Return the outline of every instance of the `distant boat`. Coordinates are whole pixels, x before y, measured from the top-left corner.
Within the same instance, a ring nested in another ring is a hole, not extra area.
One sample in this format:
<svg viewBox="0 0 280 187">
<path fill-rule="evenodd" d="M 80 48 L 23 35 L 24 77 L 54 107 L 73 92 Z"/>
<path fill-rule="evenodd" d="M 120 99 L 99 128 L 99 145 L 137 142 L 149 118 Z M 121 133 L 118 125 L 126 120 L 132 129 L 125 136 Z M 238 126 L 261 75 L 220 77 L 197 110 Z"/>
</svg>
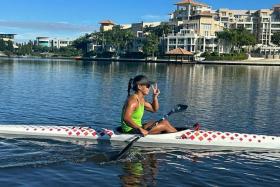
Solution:
<svg viewBox="0 0 280 187">
<path fill-rule="evenodd" d="M 77 56 L 73 58 L 76 60 L 81 60 L 83 58 L 81 56 Z"/>
</svg>

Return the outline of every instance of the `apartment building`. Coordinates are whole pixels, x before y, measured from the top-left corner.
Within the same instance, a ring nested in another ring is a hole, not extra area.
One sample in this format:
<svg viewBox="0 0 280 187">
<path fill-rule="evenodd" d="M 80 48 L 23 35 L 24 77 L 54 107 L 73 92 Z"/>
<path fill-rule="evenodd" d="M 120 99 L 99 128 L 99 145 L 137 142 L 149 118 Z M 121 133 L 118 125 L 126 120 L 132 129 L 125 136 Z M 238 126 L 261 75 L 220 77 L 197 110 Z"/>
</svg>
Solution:
<svg viewBox="0 0 280 187">
<path fill-rule="evenodd" d="M 58 48 L 58 49 L 62 47 L 66 47 L 72 44 L 72 41 L 69 39 L 61 39 L 53 38 L 55 39 L 51 39 L 50 42 L 51 47 L 53 47 Z"/>
<path fill-rule="evenodd" d="M 223 26 L 224 28 L 233 29 L 244 28 L 248 30 L 252 33 L 253 33 L 253 18 L 254 20 L 253 13 L 256 11 L 254 10 L 238 10 L 222 9 L 218 9 L 216 12 L 215 20 L 219 21 Z"/>
<path fill-rule="evenodd" d="M 8 42 L 6 41 L 10 41 L 14 42 L 14 38 L 16 34 L 0 34 L 0 39 L 3 39 L 1 40 Z"/>
<path fill-rule="evenodd" d="M 218 47 L 215 42 L 216 36 L 216 32 L 223 30 L 223 25 L 219 22 L 214 19 L 216 15 L 209 5 L 201 3 L 196 2 L 192 0 L 185 0 L 175 4 L 177 8 L 171 15 L 169 24 L 181 28 L 177 34 L 174 28 L 173 33 L 163 37 L 162 42 L 164 46 L 164 52 L 166 52 L 178 47 L 194 52 L 217 51 Z"/>
<path fill-rule="evenodd" d="M 115 25 L 116 25 L 113 21 L 109 20 L 105 20 L 100 22 L 99 21 L 100 27 L 100 31 L 103 32 L 107 31 L 112 30 Z"/>
<path fill-rule="evenodd" d="M 13 44 L 13 48 L 16 49 L 19 47 L 14 43 L 14 39 L 16 34 L 0 34 L 0 39 L 1 39 L 6 42 L 11 41 Z"/>
<path fill-rule="evenodd" d="M 274 9 L 262 9 L 255 12 L 254 15 L 255 16 L 254 25 L 255 27 L 254 32 L 260 44 L 267 46 L 273 45 L 271 42 L 271 38 L 274 33 L 279 32 L 280 32 L 280 5 L 277 5 L 272 8 Z"/>
<path fill-rule="evenodd" d="M 194 15 L 198 14 L 202 12 L 211 12 L 212 8 L 208 5 L 203 3 L 199 3 L 192 0 L 185 0 L 174 4 L 177 6 L 176 10 L 172 13 L 170 15 L 170 24 L 178 26 L 184 23 L 182 22 L 185 20 L 190 20 L 191 16 Z"/>
<path fill-rule="evenodd" d="M 131 30 L 136 38 L 134 40 L 132 44 L 132 47 L 130 48 L 130 52 L 143 52 L 143 42 L 145 39 L 145 28 L 150 27 L 156 27 L 162 24 L 160 23 L 162 22 L 141 22 L 139 23 L 132 23 L 131 28 Z"/>
<path fill-rule="evenodd" d="M 181 46 L 182 41 L 182 37 L 187 41 L 194 41 L 194 47 L 190 47 L 187 42 L 184 48 L 193 52 L 200 52 L 211 51 L 226 52 L 229 50 L 224 50 L 224 46 L 217 46 L 216 33 L 225 29 L 235 29 L 242 28 L 246 29 L 256 36 L 259 46 L 265 47 L 271 51 L 270 46 L 276 47 L 271 42 L 271 38 L 273 34 L 280 31 L 280 5 L 275 5 L 272 9 L 250 10 L 233 10 L 225 8 L 214 10 L 209 5 L 191 0 L 184 0 L 175 4 L 177 8 L 174 12 L 170 14 L 170 19 L 169 24 L 174 26 L 173 33 L 163 37 L 162 41 L 164 44 L 164 51 L 167 52 L 175 46 Z M 194 36 L 196 39 L 192 40 Z"/>
<path fill-rule="evenodd" d="M 58 48 L 58 49 L 62 47 L 66 47 L 70 45 L 71 45 L 72 41 L 68 39 L 58 39 L 56 38 L 52 39 L 49 37 L 37 37 L 36 39 L 36 43 L 38 46 L 47 47 L 51 47 Z"/>
</svg>

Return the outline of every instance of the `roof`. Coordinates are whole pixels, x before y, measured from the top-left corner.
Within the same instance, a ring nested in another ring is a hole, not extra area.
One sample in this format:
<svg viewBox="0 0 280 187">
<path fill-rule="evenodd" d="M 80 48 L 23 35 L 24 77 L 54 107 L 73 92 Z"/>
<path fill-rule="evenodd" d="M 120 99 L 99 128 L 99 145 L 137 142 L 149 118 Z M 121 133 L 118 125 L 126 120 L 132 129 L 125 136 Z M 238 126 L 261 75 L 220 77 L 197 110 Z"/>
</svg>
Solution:
<svg viewBox="0 0 280 187">
<path fill-rule="evenodd" d="M 36 39 L 48 39 L 50 37 L 38 36 L 40 37 L 36 37 Z"/>
<path fill-rule="evenodd" d="M 277 4 L 272 7 L 277 8 L 275 7 L 280 8 L 280 4 Z"/>
<path fill-rule="evenodd" d="M 198 14 L 196 15 L 207 16 L 214 16 L 212 15 L 214 14 L 209 11 L 203 11 Z"/>
<path fill-rule="evenodd" d="M 175 4 L 176 5 L 182 6 L 186 5 L 191 4 L 195 6 L 207 6 L 208 8 L 208 5 L 203 3 L 192 1 L 194 0 L 184 0 Z"/>
<path fill-rule="evenodd" d="M 193 55 L 193 53 L 184 49 L 180 48 L 175 48 L 177 49 L 174 49 L 170 51 L 169 51 L 165 54 L 170 55 Z"/>
<path fill-rule="evenodd" d="M 98 22 L 101 24 L 108 24 L 115 25 L 115 23 L 113 21 L 109 20 L 105 20 Z"/>
<path fill-rule="evenodd" d="M 14 36 L 18 34 L 8 34 L 0 33 L 1 36 L 5 36 L 3 35 L 8 36 Z"/>
</svg>

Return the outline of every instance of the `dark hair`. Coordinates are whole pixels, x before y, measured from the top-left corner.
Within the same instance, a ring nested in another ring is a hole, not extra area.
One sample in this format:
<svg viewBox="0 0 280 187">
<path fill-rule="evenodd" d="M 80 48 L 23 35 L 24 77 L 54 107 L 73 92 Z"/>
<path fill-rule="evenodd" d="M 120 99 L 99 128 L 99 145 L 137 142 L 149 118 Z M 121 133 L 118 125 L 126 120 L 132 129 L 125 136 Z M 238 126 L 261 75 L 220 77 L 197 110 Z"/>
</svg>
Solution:
<svg viewBox="0 0 280 187">
<path fill-rule="evenodd" d="M 133 80 L 135 79 L 131 78 L 129 81 L 128 86 L 128 91 L 127 89 L 128 94 L 128 98 L 130 95 L 130 90 L 132 86 Z"/>
<path fill-rule="evenodd" d="M 142 75 L 139 75 L 135 76 L 136 77 L 130 79 L 128 84 L 128 88 L 127 93 L 128 91 L 128 98 L 130 95 L 130 93 L 131 87 L 133 91 L 137 91 L 138 89 L 138 85 L 143 84 L 149 84 L 148 78 L 146 76 Z"/>
</svg>

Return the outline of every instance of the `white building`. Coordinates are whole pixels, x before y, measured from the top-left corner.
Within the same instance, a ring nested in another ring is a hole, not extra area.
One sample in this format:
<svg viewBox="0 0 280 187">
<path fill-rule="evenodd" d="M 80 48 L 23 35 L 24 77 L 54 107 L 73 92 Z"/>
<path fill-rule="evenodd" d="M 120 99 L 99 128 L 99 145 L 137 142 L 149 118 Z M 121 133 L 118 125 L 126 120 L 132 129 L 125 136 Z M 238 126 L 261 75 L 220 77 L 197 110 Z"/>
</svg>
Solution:
<svg viewBox="0 0 280 187">
<path fill-rule="evenodd" d="M 273 34 L 280 31 L 280 5 L 275 5 L 272 9 L 250 10 L 234 10 L 223 8 L 224 9 L 213 10 L 207 4 L 196 2 L 193 0 L 183 0 L 175 4 L 177 7 L 175 11 L 171 15 L 169 25 L 174 26 L 173 33 L 163 37 L 162 40 L 164 48 L 164 53 L 175 48 L 180 47 L 190 51 L 199 53 L 207 51 L 214 52 L 227 53 L 231 51 L 225 43 L 218 43 L 216 33 L 224 30 L 225 29 L 236 29 L 243 28 L 249 31 L 256 36 L 257 43 L 265 47 L 270 46 L 275 47 L 271 42 L 271 38 Z M 272 47 L 270 51 L 274 51 Z"/>
<path fill-rule="evenodd" d="M 145 39 L 145 29 L 149 27 L 156 27 L 162 24 L 160 23 L 162 22 L 142 22 L 138 23 L 132 23 L 131 28 L 132 31 L 135 37 L 136 37 L 134 41 L 133 40 L 132 49 L 131 47 L 130 52 L 143 52 L 143 42 Z"/>
<path fill-rule="evenodd" d="M 36 38 L 36 44 L 39 46 L 46 47 L 50 47 L 50 41 L 49 37 L 40 37 L 42 36 Z"/>
<path fill-rule="evenodd" d="M 173 33 L 163 37 L 163 42 L 167 52 L 177 48 L 181 48 L 187 50 L 191 52 L 195 52 L 198 42 L 199 36 L 191 29 L 181 29 L 180 32 L 176 33 Z"/>
<path fill-rule="evenodd" d="M 6 42 L 11 41 L 13 44 L 14 49 L 17 49 L 18 47 L 19 46 L 15 45 L 14 40 L 14 38 L 16 34 L 0 34 L 0 39 L 1 39 Z"/>
<path fill-rule="evenodd" d="M 51 46 L 52 47 L 58 48 L 58 49 L 62 47 L 66 47 L 72 44 L 72 41 L 68 39 L 60 39 L 54 38 L 56 39 L 52 39 L 50 40 Z"/>
<path fill-rule="evenodd" d="M 66 47 L 70 45 L 71 45 L 72 41 L 68 39 L 58 39 L 56 38 L 52 39 L 48 37 L 37 37 L 36 39 L 36 43 L 38 46 L 47 47 L 51 47 L 58 48 L 58 49 L 62 47 Z"/>
</svg>

